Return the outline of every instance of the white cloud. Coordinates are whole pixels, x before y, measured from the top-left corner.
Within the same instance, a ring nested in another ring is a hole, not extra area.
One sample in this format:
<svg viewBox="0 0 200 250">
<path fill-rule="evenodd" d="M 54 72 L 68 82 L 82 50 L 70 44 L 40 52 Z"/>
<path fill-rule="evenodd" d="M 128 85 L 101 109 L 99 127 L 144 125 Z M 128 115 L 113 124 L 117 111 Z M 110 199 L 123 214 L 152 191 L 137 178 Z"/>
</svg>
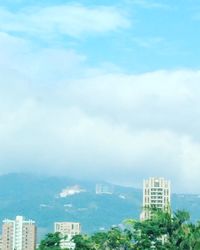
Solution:
<svg viewBox="0 0 200 250">
<path fill-rule="evenodd" d="M 77 53 L 73 49 L 49 48 L 42 48 L 34 46 L 31 42 L 26 40 L 26 39 L 14 37 L 5 33 L 1 32 L 0 35 L 0 51 L 1 55 L 0 60 L 1 70 L 0 80 L 4 87 L 9 89 L 8 85 L 12 83 L 16 85 L 21 84 L 24 82 L 28 83 L 34 87 L 36 85 L 42 85 L 46 86 L 50 85 L 57 83 L 62 79 L 69 78 L 76 73 L 77 77 L 80 71 L 82 71 L 81 66 L 85 61 L 86 57 Z"/>
<path fill-rule="evenodd" d="M 81 80 L 76 80 L 66 87 L 65 91 L 61 90 L 61 95 L 75 105 L 78 104 L 91 114 L 97 114 L 109 117 L 111 114 L 111 119 L 123 121 L 125 119 L 137 124 L 142 119 L 146 120 L 150 116 L 154 117 L 150 123 L 163 123 L 165 124 L 167 118 L 176 120 L 176 110 L 187 106 L 187 110 L 181 110 L 181 114 L 193 110 L 190 110 L 194 102 L 198 97 L 199 92 L 197 87 L 200 75 L 200 72 L 180 71 L 159 71 L 138 75 L 108 74 L 101 75 L 94 77 Z M 162 111 L 166 111 L 166 115 L 170 115 L 165 117 Z M 165 121 L 155 119 L 162 117 Z M 141 112 L 136 112 L 137 110 L 141 110 Z M 130 117 L 130 111 L 132 114 Z"/>
<path fill-rule="evenodd" d="M 20 170 L 26 170 L 34 172 L 45 172 L 57 174 L 64 174 L 90 178 L 103 178 L 117 182 L 133 182 L 149 176 L 166 176 L 174 181 L 173 187 L 180 190 L 189 191 L 198 191 L 199 178 L 198 173 L 199 154 L 200 144 L 193 141 L 186 136 L 181 135 L 165 130 L 128 129 L 120 124 L 114 124 L 101 118 L 89 116 L 77 108 L 67 107 L 67 108 L 55 106 L 54 108 L 27 99 L 20 108 L 19 106 L 14 113 L 10 113 L 2 122 L 0 137 L 1 141 L 0 152 L 1 171 Z"/>
<path fill-rule="evenodd" d="M 199 132 L 200 124 L 199 116 L 200 94 L 199 82 L 200 78 L 200 71 L 179 70 L 175 71 L 158 71 L 135 75 L 131 75 L 119 73 L 106 73 L 101 69 L 94 71 L 90 76 L 86 57 L 70 50 L 62 49 L 43 49 L 35 48 L 27 41 L 1 33 L 0 46 L 1 55 L 0 64 L 0 158 L 1 172 L 16 171 L 21 170 L 78 175 L 88 177 L 98 177 L 121 182 L 135 183 L 150 175 L 162 175 L 171 179 L 176 190 L 199 192 L 198 182 L 199 184 L 200 142 Z"/>
<path fill-rule="evenodd" d="M 18 12 L 11 12 L 5 9 L 1 8 L 0 11 L 0 24 L 1 22 L 0 30 L 7 32 L 21 32 L 26 34 L 39 36 L 44 37 L 50 37 L 59 35 L 68 35 L 73 37 L 77 37 L 84 36 L 91 33 L 102 33 L 106 32 L 115 31 L 121 28 L 126 28 L 130 26 L 130 22 L 128 18 L 125 13 L 119 9 L 112 7 L 106 7 L 102 6 L 94 7 L 87 7 L 80 5 L 59 5 L 55 6 L 36 8 L 30 8 L 21 10 Z"/>
</svg>

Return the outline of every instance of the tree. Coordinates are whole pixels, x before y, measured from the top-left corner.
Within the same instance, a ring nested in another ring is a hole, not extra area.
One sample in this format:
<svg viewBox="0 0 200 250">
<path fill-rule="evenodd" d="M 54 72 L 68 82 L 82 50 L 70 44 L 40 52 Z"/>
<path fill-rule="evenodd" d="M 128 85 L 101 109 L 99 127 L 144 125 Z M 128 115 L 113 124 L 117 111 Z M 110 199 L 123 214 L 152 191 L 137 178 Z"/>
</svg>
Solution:
<svg viewBox="0 0 200 250">
<path fill-rule="evenodd" d="M 90 236 L 84 235 L 76 235 L 73 237 L 73 241 L 75 244 L 76 245 L 75 250 L 95 250 L 94 246 L 94 242 L 92 241 Z"/>
<path fill-rule="evenodd" d="M 60 243 L 63 238 L 61 237 L 59 232 L 55 232 L 57 233 L 48 233 L 46 236 L 41 242 L 39 246 L 38 250 L 61 250 L 60 245 Z"/>
<path fill-rule="evenodd" d="M 196 223 L 191 223 L 189 213 L 185 211 L 178 211 L 173 214 L 168 211 L 164 211 L 157 209 L 153 209 L 151 212 L 151 218 L 144 221 L 139 221 L 130 219 L 125 221 L 123 224 L 123 228 L 115 227 L 105 232 L 97 232 L 92 235 L 77 235 L 73 237 L 73 241 L 76 245 L 75 250 L 149 250 L 153 249 L 160 250 L 200 250 L 200 222 Z M 59 246 L 62 239 L 58 233 L 54 234 L 48 234 L 45 239 L 41 241 L 39 250 L 60 250 Z"/>
</svg>

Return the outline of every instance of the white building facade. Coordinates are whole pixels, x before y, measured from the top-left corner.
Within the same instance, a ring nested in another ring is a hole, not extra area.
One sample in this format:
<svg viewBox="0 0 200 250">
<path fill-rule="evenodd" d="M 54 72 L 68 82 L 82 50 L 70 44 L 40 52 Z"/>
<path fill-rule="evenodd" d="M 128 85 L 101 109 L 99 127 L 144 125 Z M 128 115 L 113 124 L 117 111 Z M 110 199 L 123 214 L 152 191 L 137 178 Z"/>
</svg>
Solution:
<svg viewBox="0 0 200 250">
<path fill-rule="evenodd" d="M 165 211 L 169 211 L 171 202 L 171 185 L 170 181 L 165 179 L 161 177 L 160 178 L 154 177 L 152 177 L 148 179 L 143 181 L 143 210 L 141 214 L 141 220 L 145 220 L 150 218 L 151 214 L 149 207 L 150 208 L 156 208 L 161 209 Z"/>
</svg>

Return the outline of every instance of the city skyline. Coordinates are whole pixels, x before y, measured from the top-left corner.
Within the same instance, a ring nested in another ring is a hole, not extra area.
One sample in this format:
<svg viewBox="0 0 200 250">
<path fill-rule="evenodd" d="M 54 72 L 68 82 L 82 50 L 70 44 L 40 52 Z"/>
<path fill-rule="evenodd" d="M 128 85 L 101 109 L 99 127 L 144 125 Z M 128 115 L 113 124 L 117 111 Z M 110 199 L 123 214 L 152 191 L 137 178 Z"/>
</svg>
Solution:
<svg viewBox="0 0 200 250">
<path fill-rule="evenodd" d="M 200 193 L 199 177 L 200 161 L 200 120 L 199 116 L 200 96 L 199 30 L 200 10 L 198 1 L 138 0 L 83 1 L 43 0 L 39 2 L 31 0 L 4 1 L 0 0 L 0 153 L 0 174 L 16 172 L 29 172 L 38 174 L 63 175 L 86 179 L 98 179 L 125 185 L 133 184 L 139 187 L 141 179 L 151 176 L 162 176 L 173 181 L 174 192 Z"/>
<path fill-rule="evenodd" d="M 24 216 L 20 215 L 16 215 L 16 219 L 7 219 L 7 218 L 2 221 L 2 235 L 0 235 L 0 247 L 2 244 L 2 250 L 24 250 L 28 249 L 29 250 L 34 249 L 39 245 L 37 241 L 38 237 L 37 231 L 37 221 L 31 219 L 27 220 Z M 145 220 L 150 218 L 150 211 L 147 209 L 155 208 L 171 212 L 171 185 L 170 181 L 165 179 L 162 177 L 149 177 L 148 179 L 143 181 L 143 196 L 141 200 L 141 210 L 140 219 Z M 82 234 L 86 232 L 82 231 L 82 226 L 80 222 L 78 216 L 74 222 L 70 221 L 62 220 L 65 218 L 60 218 L 60 220 L 56 221 L 52 224 L 52 230 L 49 234 L 56 233 L 60 233 L 60 237 L 65 239 L 61 239 L 60 245 L 61 249 L 67 248 L 72 249 L 76 248 L 72 238 L 76 235 Z M 112 186 L 106 186 L 106 183 L 102 184 L 98 183 L 98 184 L 94 186 L 95 191 L 94 193 L 98 196 L 99 194 L 107 196 L 114 195 L 114 190 Z M 116 227 L 116 225 L 110 225 L 112 229 L 112 227 Z M 102 228 L 98 230 L 104 231 L 105 231 L 105 228 L 102 230 Z M 120 220 L 118 226 L 120 226 Z M 112 193 L 110 190 L 111 187 Z"/>
</svg>

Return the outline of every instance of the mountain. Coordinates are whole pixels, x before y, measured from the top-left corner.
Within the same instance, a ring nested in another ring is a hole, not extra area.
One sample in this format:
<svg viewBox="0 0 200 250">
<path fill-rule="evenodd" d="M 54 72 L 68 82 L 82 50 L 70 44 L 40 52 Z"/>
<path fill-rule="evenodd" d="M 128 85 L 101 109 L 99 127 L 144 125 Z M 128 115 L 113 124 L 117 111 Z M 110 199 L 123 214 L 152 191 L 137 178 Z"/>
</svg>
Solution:
<svg viewBox="0 0 200 250">
<path fill-rule="evenodd" d="M 114 186 L 105 182 L 101 182 L 100 191 L 105 194 L 96 194 L 96 182 L 89 181 L 75 180 L 65 177 L 53 177 L 37 176 L 29 174 L 9 174 L 0 176 L 0 218 L 1 222 L 5 218 L 14 219 L 16 215 L 23 215 L 28 219 L 32 219 L 37 222 L 39 239 L 48 232 L 53 231 L 53 223 L 56 221 L 77 221 L 81 223 L 83 232 L 90 233 L 102 229 L 106 229 L 113 225 L 117 225 L 127 218 L 133 218 L 138 219 L 140 214 L 142 197 L 142 190 L 128 187 Z M 200 195 L 180 194 L 172 194 L 172 208 L 176 210 L 179 209 L 186 209 L 191 213 L 193 222 L 200 218 Z"/>
</svg>

